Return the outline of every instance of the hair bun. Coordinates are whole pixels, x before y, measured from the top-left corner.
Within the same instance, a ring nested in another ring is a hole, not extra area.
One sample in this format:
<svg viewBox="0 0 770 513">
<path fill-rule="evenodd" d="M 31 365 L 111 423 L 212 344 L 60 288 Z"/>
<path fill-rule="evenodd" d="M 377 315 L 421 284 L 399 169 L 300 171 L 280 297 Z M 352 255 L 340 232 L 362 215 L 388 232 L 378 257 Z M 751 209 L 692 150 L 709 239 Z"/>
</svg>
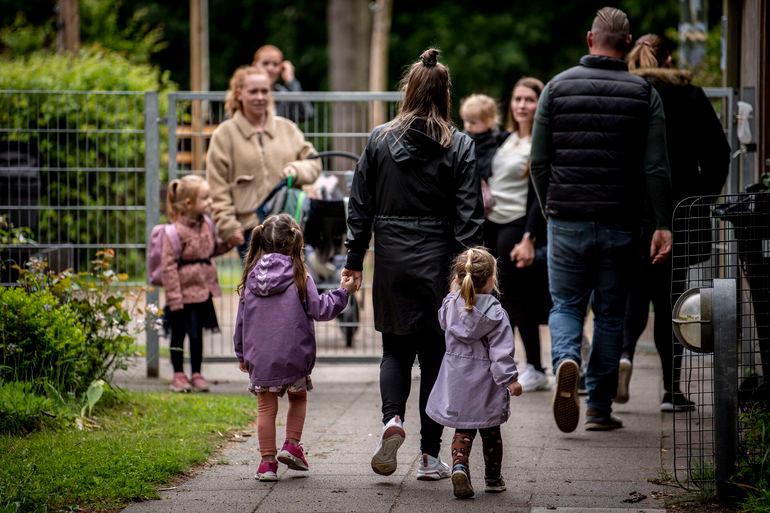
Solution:
<svg viewBox="0 0 770 513">
<path fill-rule="evenodd" d="M 420 58 L 424 66 L 428 67 L 432 67 L 436 66 L 439 53 L 439 49 L 431 48 L 421 53 Z"/>
</svg>

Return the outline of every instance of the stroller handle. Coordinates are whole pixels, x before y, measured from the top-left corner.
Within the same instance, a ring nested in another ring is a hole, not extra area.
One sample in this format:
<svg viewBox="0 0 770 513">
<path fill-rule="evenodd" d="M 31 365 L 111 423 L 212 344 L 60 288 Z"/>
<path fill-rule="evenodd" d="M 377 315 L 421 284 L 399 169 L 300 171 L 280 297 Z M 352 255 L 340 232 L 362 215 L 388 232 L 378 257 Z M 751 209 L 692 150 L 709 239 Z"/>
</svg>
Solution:
<svg viewBox="0 0 770 513">
<path fill-rule="evenodd" d="M 344 157 L 356 161 L 360 158 L 357 154 L 351 152 L 343 151 L 324 151 L 312 154 L 305 157 L 307 159 L 317 159 L 327 157 Z"/>
</svg>

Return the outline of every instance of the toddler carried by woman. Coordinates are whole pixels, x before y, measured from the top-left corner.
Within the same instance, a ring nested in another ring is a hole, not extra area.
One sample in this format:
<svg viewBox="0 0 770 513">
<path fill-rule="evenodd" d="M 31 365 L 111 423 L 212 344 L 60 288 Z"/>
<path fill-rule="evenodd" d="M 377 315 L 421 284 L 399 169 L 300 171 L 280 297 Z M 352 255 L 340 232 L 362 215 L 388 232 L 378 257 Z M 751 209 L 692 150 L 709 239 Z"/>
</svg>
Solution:
<svg viewBox="0 0 770 513">
<path fill-rule="evenodd" d="M 522 392 L 514 357 L 514 341 L 513 332 L 506 312 L 491 292 L 497 288 L 496 259 L 483 248 L 473 248 L 465 251 L 456 258 L 452 267 L 453 279 L 450 292 L 446 297 L 439 312 L 439 321 L 445 332 L 446 350 L 440 370 L 426 407 L 426 413 L 438 423 L 455 429 L 451 448 L 453 461 L 451 478 L 455 497 L 468 499 L 474 495 L 468 463 L 473 441 L 478 430 L 482 438 L 486 488 L 486 492 L 501 492 L 506 489 L 501 473 L 503 449 L 500 427 L 509 417 L 509 395 L 519 396 Z"/>
<path fill-rule="evenodd" d="M 250 374 L 250 391 L 258 397 L 258 435 L 262 460 L 255 476 L 261 481 L 277 481 L 278 461 L 295 470 L 308 471 L 308 464 L 300 443 L 306 414 L 307 391 L 312 389 L 310 375 L 315 363 L 316 345 L 313 321 L 332 320 L 345 308 L 349 294 L 357 290 L 353 278 L 343 278 L 340 288 L 322 294 L 318 293 L 315 283 L 308 274 L 303 261 L 303 242 L 302 230 L 288 213 L 267 217 L 264 223 L 253 229 L 242 278 L 237 290 L 240 297 L 234 337 L 234 347 L 240 370 Z M 286 392 L 289 402 L 286 424 L 286 438 L 280 453 L 276 447 L 276 419 L 279 399 Z"/>
</svg>

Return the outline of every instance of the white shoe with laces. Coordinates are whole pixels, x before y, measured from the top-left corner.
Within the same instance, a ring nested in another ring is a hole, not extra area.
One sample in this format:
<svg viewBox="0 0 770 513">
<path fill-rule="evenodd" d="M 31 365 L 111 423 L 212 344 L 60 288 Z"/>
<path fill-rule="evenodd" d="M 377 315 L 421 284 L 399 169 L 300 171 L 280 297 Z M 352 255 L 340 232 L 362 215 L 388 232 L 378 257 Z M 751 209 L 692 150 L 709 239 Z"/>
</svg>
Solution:
<svg viewBox="0 0 770 513">
<path fill-rule="evenodd" d="M 550 389 L 550 383 L 548 378 L 545 373 L 536 370 L 532 365 L 527 363 L 523 371 L 519 376 L 518 381 L 521 385 L 524 392 L 529 392 L 541 390 L 546 390 Z"/>
<path fill-rule="evenodd" d="M 390 475 L 394 473 L 397 467 L 397 451 L 403 443 L 405 439 L 405 432 L 400 417 L 396 414 L 383 428 L 383 432 L 377 449 L 371 460 L 371 466 L 374 472 L 380 475 Z"/>
<path fill-rule="evenodd" d="M 420 460 L 420 464 L 417 473 L 417 479 L 420 480 L 432 480 L 431 481 L 449 478 L 451 474 L 451 470 L 449 466 L 438 458 L 422 453 Z"/>
</svg>

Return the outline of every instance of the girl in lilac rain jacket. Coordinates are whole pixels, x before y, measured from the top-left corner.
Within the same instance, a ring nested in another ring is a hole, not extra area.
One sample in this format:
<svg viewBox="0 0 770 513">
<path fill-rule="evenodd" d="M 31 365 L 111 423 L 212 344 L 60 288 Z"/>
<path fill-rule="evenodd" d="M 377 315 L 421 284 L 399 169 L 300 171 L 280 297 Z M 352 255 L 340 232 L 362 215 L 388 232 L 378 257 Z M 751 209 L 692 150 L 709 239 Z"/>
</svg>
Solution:
<svg viewBox="0 0 770 513">
<path fill-rule="evenodd" d="M 469 470 L 468 460 L 477 429 L 481 435 L 485 465 L 485 492 L 502 492 L 506 488 L 501 475 L 502 443 L 500 427 L 509 417 L 509 395 L 519 396 L 522 391 L 514 358 L 514 336 L 508 317 L 498 300 L 491 293 L 497 286 L 496 259 L 483 248 L 472 248 L 462 253 L 456 258 L 452 268 L 453 274 L 452 290 L 446 297 L 439 312 L 440 325 L 445 332 L 446 350 L 440 370 L 427 404 L 426 413 L 439 424 L 456 429 L 451 446 L 453 462 L 451 475 L 454 495 L 459 498 L 469 498 L 474 495 Z"/>
<path fill-rule="evenodd" d="M 308 471 L 308 465 L 300 442 L 307 408 L 307 391 L 312 389 L 310 375 L 315 363 L 316 347 L 314 322 L 334 319 L 347 305 L 348 294 L 356 289 L 352 278 L 343 278 L 340 288 L 320 295 L 302 260 L 304 243 L 301 229 L 290 215 L 271 216 L 253 230 L 241 282 L 238 287 L 239 301 L 234 338 L 234 347 L 240 370 L 250 374 L 249 390 L 258 397 L 258 435 L 262 460 L 255 476 L 262 481 L 276 481 L 278 462 L 285 463 L 290 469 Z M 289 402 L 286 424 L 286 439 L 281 451 L 277 451 L 275 424 L 279 399 L 285 392 L 288 396 Z"/>
</svg>

